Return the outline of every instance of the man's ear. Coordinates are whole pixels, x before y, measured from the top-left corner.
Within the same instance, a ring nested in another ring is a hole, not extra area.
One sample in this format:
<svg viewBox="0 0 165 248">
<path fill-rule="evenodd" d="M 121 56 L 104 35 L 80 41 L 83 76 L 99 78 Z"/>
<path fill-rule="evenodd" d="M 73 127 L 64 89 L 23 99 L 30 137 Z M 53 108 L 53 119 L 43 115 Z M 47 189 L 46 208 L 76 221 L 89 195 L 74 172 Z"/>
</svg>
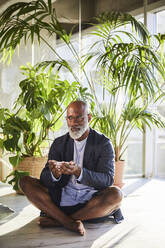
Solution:
<svg viewBox="0 0 165 248">
<path fill-rule="evenodd" d="M 88 114 L 88 122 L 90 122 L 92 118 L 92 115 L 90 114 Z"/>
</svg>

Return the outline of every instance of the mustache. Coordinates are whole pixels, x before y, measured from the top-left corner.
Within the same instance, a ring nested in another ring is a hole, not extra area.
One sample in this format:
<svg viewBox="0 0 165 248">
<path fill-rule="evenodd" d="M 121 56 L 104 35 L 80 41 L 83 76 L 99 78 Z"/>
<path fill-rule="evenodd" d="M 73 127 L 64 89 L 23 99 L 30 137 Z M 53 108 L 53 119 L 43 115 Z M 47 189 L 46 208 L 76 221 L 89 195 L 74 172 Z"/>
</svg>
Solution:
<svg viewBox="0 0 165 248">
<path fill-rule="evenodd" d="M 84 126 L 80 125 L 77 126 L 73 125 L 75 126 L 70 126 L 69 129 L 75 128 L 76 129 L 80 129 Z"/>
<path fill-rule="evenodd" d="M 70 128 L 80 128 L 84 126 L 82 126 L 70 126 Z"/>
</svg>

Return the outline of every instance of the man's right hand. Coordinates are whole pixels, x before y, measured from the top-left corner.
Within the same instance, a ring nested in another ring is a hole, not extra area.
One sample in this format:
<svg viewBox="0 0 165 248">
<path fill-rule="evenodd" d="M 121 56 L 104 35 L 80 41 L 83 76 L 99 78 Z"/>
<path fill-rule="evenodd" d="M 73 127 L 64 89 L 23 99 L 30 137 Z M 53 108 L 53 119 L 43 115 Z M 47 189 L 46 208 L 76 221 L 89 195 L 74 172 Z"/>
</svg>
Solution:
<svg viewBox="0 0 165 248">
<path fill-rule="evenodd" d="M 49 168 L 55 178 L 58 179 L 62 174 L 60 162 L 58 162 L 54 160 L 50 160 L 48 161 L 49 167 Z"/>
</svg>

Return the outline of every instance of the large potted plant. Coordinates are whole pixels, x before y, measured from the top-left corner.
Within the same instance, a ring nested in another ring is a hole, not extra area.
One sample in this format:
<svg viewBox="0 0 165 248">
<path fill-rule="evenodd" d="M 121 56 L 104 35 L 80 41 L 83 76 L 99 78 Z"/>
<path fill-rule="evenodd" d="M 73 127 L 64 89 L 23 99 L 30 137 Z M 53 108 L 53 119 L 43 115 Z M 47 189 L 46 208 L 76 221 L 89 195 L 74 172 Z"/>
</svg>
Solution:
<svg viewBox="0 0 165 248">
<path fill-rule="evenodd" d="M 10 163 L 14 166 L 14 170 L 7 176 L 6 181 L 9 177 L 13 178 L 8 182 L 14 185 L 14 189 L 18 190 L 18 183 L 20 176 L 29 174 L 34 176 L 39 177 L 42 168 L 45 164 L 46 160 L 44 149 L 48 147 L 48 135 L 51 131 L 53 132 L 58 130 L 62 125 L 62 118 L 66 107 L 71 100 L 75 100 L 78 94 L 85 95 L 85 91 L 80 87 L 79 83 L 75 82 L 70 83 L 66 80 L 62 81 L 57 74 L 52 74 L 51 71 L 47 72 L 42 72 L 38 67 L 33 67 L 29 64 L 26 66 L 22 66 L 21 69 L 25 77 L 19 84 L 20 90 L 21 91 L 12 110 L 1 107 L 0 110 L 0 127 L 2 131 L 2 136 L 0 145 L 6 152 L 10 153 L 9 158 Z"/>
<path fill-rule="evenodd" d="M 104 75 L 110 83 L 106 84 L 104 79 L 102 82 L 105 88 L 110 87 L 109 93 L 113 95 L 119 89 L 123 89 L 123 93 L 137 106 L 137 99 L 144 101 L 142 105 L 143 110 L 149 103 L 151 98 L 156 99 L 155 91 L 160 92 L 160 88 L 157 80 L 153 73 L 155 70 L 163 79 L 165 74 L 161 62 L 155 50 L 150 45 L 150 35 L 142 23 L 138 22 L 135 18 L 128 14 L 116 12 L 105 13 L 96 18 L 97 25 L 93 25 L 93 34 L 100 38 L 99 42 L 94 43 L 87 54 L 80 57 L 71 41 L 72 31 L 68 34 L 59 22 L 56 16 L 51 0 L 46 1 L 40 0 L 28 2 L 19 2 L 10 6 L 0 15 L 0 51 L 3 53 L 2 60 L 5 61 L 11 58 L 16 47 L 23 41 L 27 42 L 29 38 L 33 44 L 35 35 L 39 43 L 44 42 L 47 46 L 54 53 L 55 59 L 50 61 L 43 61 L 37 66 L 44 71 L 47 68 L 52 68 L 59 71 L 64 68 L 70 72 L 76 81 L 80 81 L 69 59 L 64 59 L 43 35 L 43 31 L 47 32 L 49 39 L 54 36 L 54 38 L 59 37 L 65 44 L 72 54 L 83 75 L 83 79 L 89 86 L 92 90 L 92 82 L 95 80 L 89 76 L 86 70 L 86 66 L 90 61 L 94 60 L 94 70 L 99 71 Z M 131 26 L 132 31 L 123 30 L 123 27 L 127 24 Z M 120 157 L 119 148 L 116 151 L 116 158 Z M 102 113 L 105 106 L 101 105 Z M 135 36 L 132 30 L 136 32 L 138 36 Z M 162 37 L 158 37 L 159 44 Z M 93 53 L 90 52 L 96 47 Z"/>
<path fill-rule="evenodd" d="M 101 132 L 105 134 L 111 140 L 114 147 L 115 155 L 115 168 L 114 185 L 118 186 L 118 187 L 122 188 L 123 184 L 123 177 L 125 162 L 123 159 L 124 152 L 126 151 L 129 137 L 131 132 L 134 128 L 138 128 L 140 131 L 145 132 L 145 126 L 148 126 L 150 129 L 154 125 L 158 127 L 165 128 L 165 120 L 159 113 L 155 111 L 150 108 L 149 103 L 144 105 L 142 102 L 140 103 L 138 98 L 136 99 L 128 97 L 128 95 L 124 94 L 120 95 L 119 90 L 112 89 L 107 91 L 108 98 L 105 97 L 104 101 L 100 102 L 96 97 L 95 99 L 97 103 L 97 107 L 95 111 L 93 111 L 92 127 Z"/>
<path fill-rule="evenodd" d="M 19 45 L 22 39 L 26 42 L 31 37 L 31 43 L 35 42 L 33 37 L 37 36 L 39 43 L 43 41 L 54 54 L 55 59 L 50 61 L 45 61 L 38 63 L 33 67 L 29 65 L 26 67 L 21 67 L 26 78 L 20 82 L 20 88 L 21 92 L 19 96 L 16 100 L 14 108 L 11 110 L 3 108 L 0 109 L 0 124 L 3 135 L 3 139 L 1 139 L 1 147 L 5 150 L 12 153 L 9 159 L 10 163 L 15 167 L 14 171 L 7 176 L 6 180 L 12 176 L 12 179 L 8 182 L 13 184 L 15 189 L 17 189 L 20 176 L 29 173 L 19 171 L 18 168 L 26 169 L 30 159 L 34 160 L 34 156 L 41 156 L 43 147 L 48 138 L 48 134 L 50 130 L 54 131 L 61 126 L 61 119 L 65 111 L 66 106 L 71 100 L 75 100 L 78 96 L 84 99 L 91 97 L 86 88 L 81 86 L 77 75 L 67 61 L 63 59 L 42 35 L 42 30 L 46 30 L 50 36 L 57 35 L 65 42 L 74 55 L 78 64 L 80 65 L 79 57 L 70 40 L 71 34 L 67 35 L 67 33 L 61 26 L 56 17 L 56 16 L 50 0 L 47 5 L 44 0 L 16 3 L 10 6 L 0 15 L 1 36 L 0 43 L 1 61 L 5 62 L 10 61 L 15 50 Z M 58 74 L 61 68 L 67 69 L 72 75 L 72 84 L 65 80 L 60 80 Z M 20 163 L 22 159 L 28 161 L 25 166 L 20 167 Z M 39 170 L 36 175 L 39 176 Z M 52 74 L 52 68 L 54 74 Z"/>
<path fill-rule="evenodd" d="M 95 45 L 101 45 L 101 49 L 96 55 L 98 59 L 97 65 L 100 70 L 96 77 L 95 82 L 90 85 L 92 91 L 96 102 L 96 109 L 93 113 L 93 117 L 92 126 L 102 132 L 110 138 L 113 144 L 115 152 L 115 173 L 114 184 L 120 187 L 124 186 L 122 181 L 124 166 L 123 155 L 127 147 L 127 142 L 132 130 L 136 127 L 145 133 L 145 126 L 152 128 L 153 124 L 159 127 L 165 127 L 165 120 L 160 114 L 151 108 L 158 98 L 164 97 L 164 94 L 161 90 L 160 78 L 164 79 L 164 68 L 161 58 L 157 52 L 158 48 L 164 43 L 164 36 L 159 35 L 154 37 L 157 41 L 154 46 L 152 40 L 152 38 L 146 29 L 143 29 L 144 34 L 140 33 L 123 29 L 124 24 L 134 23 L 133 27 L 137 30 L 137 25 L 143 25 L 139 22 L 134 21 L 130 15 L 113 12 L 110 16 L 108 13 L 101 15 L 98 19 L 101 24 L 97 26 L 96 35 L 102 38 L 97 41 Z M 102 91 L 103 92 L 101 100 L 98 96 L 97 92 Z M 99 90 L 96 91 L 95 84 L 99 84 Z M 156 72 L 159 78 L 155 76 Z"/>
</svg>

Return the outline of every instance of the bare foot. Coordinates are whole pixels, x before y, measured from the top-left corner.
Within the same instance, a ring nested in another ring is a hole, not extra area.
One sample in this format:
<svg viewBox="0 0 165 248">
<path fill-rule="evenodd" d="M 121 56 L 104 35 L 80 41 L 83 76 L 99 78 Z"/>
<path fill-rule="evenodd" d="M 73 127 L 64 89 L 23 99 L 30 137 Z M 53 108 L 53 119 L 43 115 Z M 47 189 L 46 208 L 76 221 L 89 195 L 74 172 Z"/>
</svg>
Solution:
<svg viewBox="0 0 165 248">
<path fill-rule="evenodd" d="M 77 232 L 81 235 L 84 236 L 86 232 L 83 224 L 80 220 L 76 220 L 76 221 L 71 222 L 73 223 L 68 222 L 68 223 L 64 225 L 67 229 Z"/>
<path fill-rule="evenodd" d="M 63 224 L 64 228 L 65 227 L 70 230 L 78 233 L 83 236 L 84 236 L 86 232 L 83 224 L 80 220 L 76 220 L 75 222 L 75 220 L 71 222 L 70 221 L 65 224 Z M 42 227 L 58 227 L 62 226 L 58 221 L 53 219 L 49 217 L 41 217 L 40 219 L 39 217 L 38 224 Z"/>
<path fill-rule="evenodd" d="M 57 227 L 62 226 L 59 222 L 49 217 L 40 217 L 37 223 L 42 227 Z"/>
</svg>

